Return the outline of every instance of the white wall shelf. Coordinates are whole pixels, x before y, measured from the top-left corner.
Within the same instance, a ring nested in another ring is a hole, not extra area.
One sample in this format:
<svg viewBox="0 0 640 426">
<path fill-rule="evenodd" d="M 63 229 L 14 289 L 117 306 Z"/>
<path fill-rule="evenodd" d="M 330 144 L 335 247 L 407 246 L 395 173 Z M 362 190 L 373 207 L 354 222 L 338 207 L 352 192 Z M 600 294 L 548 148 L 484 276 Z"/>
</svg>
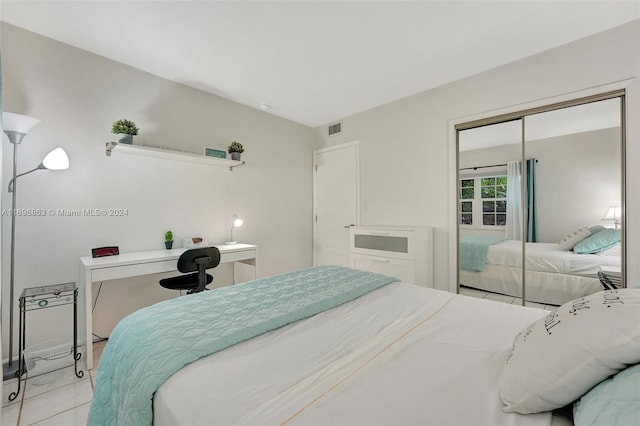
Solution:
<svg viewBox="0 0 640 426">
<path fill-rule="evenodd" d="M 111 156 L 113 152 L 117 152 L 129 154 L 174 160 L 229 167 L 229 170 L 233 170 L 233 168 L 244 165 L 245 161 L 239 161 L 213 157 L 175 150 L 170 150 L 156 147 L 133 145 L 125 144 L 114 142 L 106 142 L 106 156 Z"/>
</svg>

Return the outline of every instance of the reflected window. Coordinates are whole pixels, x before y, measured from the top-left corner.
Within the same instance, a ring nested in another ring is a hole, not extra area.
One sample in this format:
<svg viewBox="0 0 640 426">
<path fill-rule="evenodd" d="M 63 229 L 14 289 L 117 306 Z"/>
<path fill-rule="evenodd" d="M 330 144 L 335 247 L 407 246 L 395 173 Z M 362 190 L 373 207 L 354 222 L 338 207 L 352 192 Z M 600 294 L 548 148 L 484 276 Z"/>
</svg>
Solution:
<svg viewBox="0 0 640 426">
<path fill-rule="evenodd" d="M 460 216 L 459 220 L 460 224 L 469 225 L 473 225 L 473 206 L 475 195 L 475 179 L 460 179 L 460 206 L 459 210 L 460 212 Z"/>
<path fill-rule="evenodd" d="M 498 175 L 496 176 L 490 176 L 460 179 L 459 192 L 459 224 L 464 225 L 480 227 L 504 227 L 506 224 L 507 200 L 507 175 Z"/>
</svg>

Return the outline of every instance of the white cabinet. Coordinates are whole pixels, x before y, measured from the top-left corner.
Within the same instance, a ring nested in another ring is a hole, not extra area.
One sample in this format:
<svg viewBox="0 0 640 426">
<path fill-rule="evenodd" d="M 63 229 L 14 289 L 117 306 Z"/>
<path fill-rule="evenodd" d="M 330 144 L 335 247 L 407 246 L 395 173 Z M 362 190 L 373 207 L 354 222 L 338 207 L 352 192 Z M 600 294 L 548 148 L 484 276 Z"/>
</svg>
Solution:
<svg viewBox="0 0 640 426">
<path fill-rule="evenodd" d="M 400 226 L 361 226 L 350 228 L 350 267 L 393 276 L 402 281 L 428 287 L 433 288 L 433 233 L 431 227 Z"/>
</svg>

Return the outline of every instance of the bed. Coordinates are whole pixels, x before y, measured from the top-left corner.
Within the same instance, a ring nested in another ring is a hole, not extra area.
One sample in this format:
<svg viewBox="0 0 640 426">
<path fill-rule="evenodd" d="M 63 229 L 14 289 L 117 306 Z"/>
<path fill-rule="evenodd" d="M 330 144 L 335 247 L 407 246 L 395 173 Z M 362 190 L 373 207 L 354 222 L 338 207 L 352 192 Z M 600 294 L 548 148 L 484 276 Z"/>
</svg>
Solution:
<svg viewBox="0 0 640 426">
<path fill-rule="evenodd" d="M 514 350 L 514 336 L 524 328 L 545 318 L 547 311 L 487 301 L 411 285 L 378 274 L 341 267 L 315 267 L 163 302 L 137 312 L 122 320 L 113 332 L 100 362 L 88 424 L 177 425 L 251 424 L 474 425 L 552 425 L 552 413 L 522 414 L 504 411 L 498 387 L 501 370 Z"/>
<path fill-rule="evenodd" d="M 484 306 L 477 300 L 401 283 L 393 283 L 352 302 L 230 348 L 189 365 L 172 376 L 156 393 L 154 404 L 154 425 L 205 424 L 211 420 L 212 409 L 219 424 L 314 424 L 377 425 L 425 424 L 548 425 L 551 417 L 549 413 L 528 416 L 503 413 L 497 386 L 497 378 L 515 331 L 545 314 L 538 310 L 520 310 L 504 304 Z M 203 406 L 201 397 L 193 399 L 191 395 L 208 395 L 213 405 Z M 477 321 L 477 312 L 489 308 L 492 313 Z M 502 327 L 503 318 L 513 318 L 509 327 Z M 474 322 L 476 327 L 459 327 Z M 203 381 L 203 376 L 217 379 Z"/>
<path fill-rule="evenodd" d="M 572 251 L 561 250 L 558 243 L 526 243 L 525 247 L 526 265 L 525 263 L 526 297 L 527 301 L 553 305 L 561 305 L 571 300 L 592 294 L 603 289 L 597 275 L 601 266 L 620 267 L 622 258 L 618 255 L 576 254 Z M 477 264 L 479 259 L 464 269 L 460 269 L 460 285 L 515 297 L 522 297 L 522 241 L 505 240 L 487 245 L 487 252 L 480 268 Z M 478 240 L 466 237 L 461 240 L 461 257 L 464 252 L 464 245 L 470 241 L 475 244 Z M 460 265 L 464 265 L 463 258 Z"/>
</svg>

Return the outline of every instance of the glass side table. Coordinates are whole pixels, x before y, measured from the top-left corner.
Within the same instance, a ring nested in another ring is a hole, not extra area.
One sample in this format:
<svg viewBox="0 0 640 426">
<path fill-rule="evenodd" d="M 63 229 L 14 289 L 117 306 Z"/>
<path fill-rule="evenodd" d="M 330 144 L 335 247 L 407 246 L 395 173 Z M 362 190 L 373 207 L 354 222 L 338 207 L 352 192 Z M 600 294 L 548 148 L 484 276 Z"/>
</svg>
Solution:
<svg viewBox="0 0 640 426">
<path fill-rule="evenodd" d="M 26 345 L 26 313 L 30 311 L 57 307 L 66 305 L 73 304 L 73 348 L 69 350 L 69 354 L 73 353 L 74 369 L 76 377 L 81 378 L 84 376 L 84 372 L 78 369 L 78 362 L 83 354 L 78 352 L 77 339 L 77 301 L 78 291 L 75 282 L 36 287 L 28 288 L 24 289 L 19 299 L 19 308 L 20 312 L 19 323 L 19 353 L 18 368 L 16 375 L 18 378 L 18 389 L 9 395 L 9 401 L 13 401 L 19 395 L 21 388 L 21 381 L 20 379 L 25 372 L 25 365 L 24 352 Z"/>
</svg>

